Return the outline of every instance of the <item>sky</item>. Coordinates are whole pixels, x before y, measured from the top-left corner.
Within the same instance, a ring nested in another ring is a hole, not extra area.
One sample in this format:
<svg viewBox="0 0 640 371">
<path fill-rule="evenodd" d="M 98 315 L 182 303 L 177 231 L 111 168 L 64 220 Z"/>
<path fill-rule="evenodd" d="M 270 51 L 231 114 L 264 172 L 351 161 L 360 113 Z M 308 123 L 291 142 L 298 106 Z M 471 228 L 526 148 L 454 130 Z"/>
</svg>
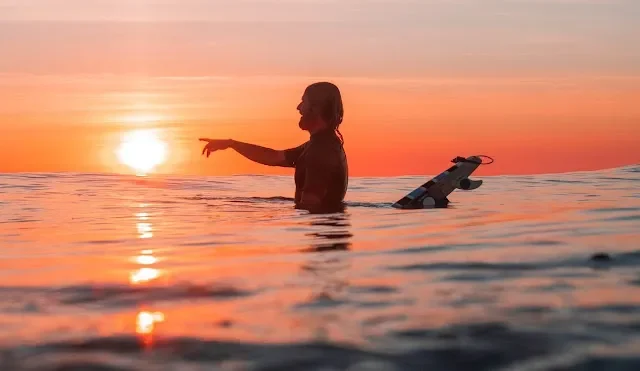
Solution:
<svg viewBox="0 0 640 371">
<path fill-rule="evenodd" d="M 229 150 L 204 160 L 198 137 L 231 138 L 278 149 L 295 147 L 309 138 L 298 128 L 297 106 L 305 86 L 321 79 L 336 83 L 342 91 L 346 112 L 342 128 L 351 176 L 388 176 L 434 174 L 447 168 L 452 157 L 485 154 L 494 157 L 495 163 L 482 169 L 484 174 L 531 174 L 600 169 L 640 163 L 640 47 L 640 2 L 631 0 L 403 0 L 0 0 L 0 172 L 46 172 L 51 171 L 128 172 L 114 154 L 127 131 L 143 128 L 154 129 L 167 145 L 167 161 L 155 170 L 164 174 L 223 175 L 249 173 L 288 174 L 292 171 L 254 164 Z"/>
</svg>

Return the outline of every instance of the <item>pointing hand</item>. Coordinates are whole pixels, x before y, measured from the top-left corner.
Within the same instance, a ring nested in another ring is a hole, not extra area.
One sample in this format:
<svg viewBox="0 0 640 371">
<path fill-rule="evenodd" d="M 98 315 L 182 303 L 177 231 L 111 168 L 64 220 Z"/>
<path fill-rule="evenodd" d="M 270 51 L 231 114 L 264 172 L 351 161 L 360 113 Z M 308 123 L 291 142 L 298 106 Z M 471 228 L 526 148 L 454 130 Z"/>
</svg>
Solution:
<svg viewBox="0 0 640 371">
<path fill-rule="evenodd" d="M 199 138 L 200 141 L 208 142 L 204 147 L 202 151 L 202 155 L 204 155 L 206 151 L 206 156 L 209 157 L 210 153 L 215 151 L 227 149 L 231 146 L 231 140 L 227 139 L 215 139 L 203 138 Z"/>
</svg>

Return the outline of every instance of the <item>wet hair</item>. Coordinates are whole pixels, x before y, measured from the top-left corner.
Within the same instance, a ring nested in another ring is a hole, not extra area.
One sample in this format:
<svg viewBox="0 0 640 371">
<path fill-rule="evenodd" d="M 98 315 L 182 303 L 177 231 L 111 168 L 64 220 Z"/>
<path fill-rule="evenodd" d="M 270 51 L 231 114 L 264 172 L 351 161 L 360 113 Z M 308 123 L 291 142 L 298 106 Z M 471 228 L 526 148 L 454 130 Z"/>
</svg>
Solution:
<svg viewBox="0 0 640 371">
<path fill-rule="evenodd" d="M 344 112 L 343 104 L 340 91 L 337 86 L 329 82 L 318 82 L 308 86 L 305 91 L 305 94 L 310 101 L 314 109 L 318 109 L 321 116 L 338 135 L 342 143 L 344 143 L 343 137 L 339 130 L 339 127 L 343 120 Z"/>
</svg>

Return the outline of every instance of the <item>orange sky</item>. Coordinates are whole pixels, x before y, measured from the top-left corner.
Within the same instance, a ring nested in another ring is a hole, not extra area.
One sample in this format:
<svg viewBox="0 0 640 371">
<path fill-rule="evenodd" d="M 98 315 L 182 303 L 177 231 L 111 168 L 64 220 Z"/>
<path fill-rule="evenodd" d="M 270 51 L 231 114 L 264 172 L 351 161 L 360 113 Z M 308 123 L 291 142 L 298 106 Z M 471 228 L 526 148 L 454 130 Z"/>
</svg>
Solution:
<svg viewBox="0 0 640 371">
<path fill-rule="evenodd" d="M 446 168 L 449 160 L 458 155 L 488 154 L 496 158 L 496 164 L 482 169 L 483 174 L 514 174 L 597 169 L 640 163 L 640 50 L 634 47 L 640 42 L 640 26 L 631 15 L 639 6 L 635 1 L 504 1 L 414 2 L 406 0 L 395 2 L 356 0 L 326 4 L 318 1 L 292 2 L 245 0 L 235 3 L 194 0 L 121 0 L 86 2 L 51 0 L 27 0 L 0 5 L 0 140 L 0 171 L 72 171 L 111 172 L 130 171 L 117 163 L 115 152 L 123 132 L 142 127 L 158 128 L 169 149 L 168 160 L 157 172 L 176 174 L 292 173 L 253 164 L 229 150 L 206 160 L 200 156 L 199 136 L 232 138 L 277 148 L 295 147 L 308 137 L 298 129 L 296 108 L 305 85 L 318 80 L 332 80 L 342 89 L 346 112 L 342 130 L 353 176 L 384 176 L 436 173 Z"/>
</svg>

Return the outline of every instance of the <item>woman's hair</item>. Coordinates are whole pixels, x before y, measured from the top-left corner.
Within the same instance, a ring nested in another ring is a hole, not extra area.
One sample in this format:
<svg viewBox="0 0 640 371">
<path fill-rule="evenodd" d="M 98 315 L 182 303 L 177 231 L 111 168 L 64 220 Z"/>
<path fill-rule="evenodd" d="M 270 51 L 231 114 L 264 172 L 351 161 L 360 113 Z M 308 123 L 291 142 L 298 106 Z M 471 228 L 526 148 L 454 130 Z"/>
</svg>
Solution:
<svg viewBox="0 0 640 371">
<path fill-rule="evenodd" d="M 343 137 L 339 130 L 339 127 L 343 120 L 344 112 L 343 104 L 340 91 L 337 86 L 329 82 L 318 82 L 308 86 L 305 92 L 313 107 L 320 109 L 320 115 L 339 136 L 342 142 L 344 143 Z"/>
</svg>

